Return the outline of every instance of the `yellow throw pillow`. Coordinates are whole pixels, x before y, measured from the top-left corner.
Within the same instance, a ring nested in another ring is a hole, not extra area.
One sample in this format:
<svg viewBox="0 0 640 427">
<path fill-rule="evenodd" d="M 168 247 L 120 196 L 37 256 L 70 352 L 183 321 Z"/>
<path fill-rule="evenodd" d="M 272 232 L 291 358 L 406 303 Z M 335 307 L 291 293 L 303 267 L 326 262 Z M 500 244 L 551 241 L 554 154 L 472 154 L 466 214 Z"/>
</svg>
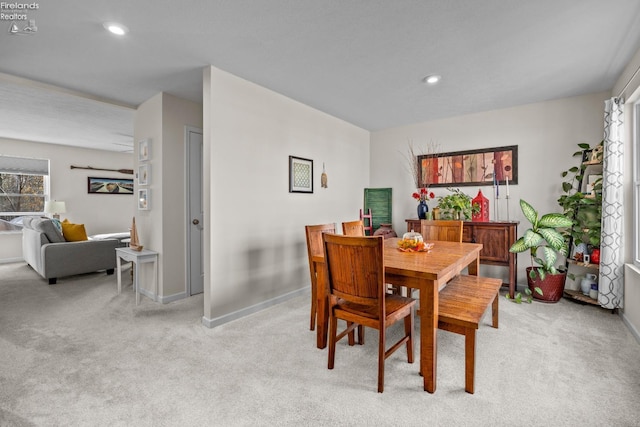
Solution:
<svg viewBox="0 0 640 427">
<path fill-rule="evenodd" d="M 62 232 L 64 237 L 66 241 L 84 241 L 88 240 L 84 224 L 74 224 L 65 219 L 61 224 L 62 228 Z"/>
</svg>

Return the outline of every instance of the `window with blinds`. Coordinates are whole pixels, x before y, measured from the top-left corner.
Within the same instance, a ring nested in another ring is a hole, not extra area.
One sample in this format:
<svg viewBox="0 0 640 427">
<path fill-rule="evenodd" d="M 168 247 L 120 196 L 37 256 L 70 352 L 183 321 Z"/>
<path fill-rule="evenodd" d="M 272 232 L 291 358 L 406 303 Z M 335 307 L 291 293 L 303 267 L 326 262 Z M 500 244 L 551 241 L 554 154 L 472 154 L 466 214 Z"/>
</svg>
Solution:
<svg viewBox="0 0 640 427">
<path fill-rule="evenodd" d="M 21 228 L 16 222 L 20 222 L 18 217 L 30 215 L 41 215 L 44 210 L 44 203 L 48 195 L 49 160 L 45 159 L 37 159 L 0 155 L 0 231 L 11 231 Z"/>
</svg>

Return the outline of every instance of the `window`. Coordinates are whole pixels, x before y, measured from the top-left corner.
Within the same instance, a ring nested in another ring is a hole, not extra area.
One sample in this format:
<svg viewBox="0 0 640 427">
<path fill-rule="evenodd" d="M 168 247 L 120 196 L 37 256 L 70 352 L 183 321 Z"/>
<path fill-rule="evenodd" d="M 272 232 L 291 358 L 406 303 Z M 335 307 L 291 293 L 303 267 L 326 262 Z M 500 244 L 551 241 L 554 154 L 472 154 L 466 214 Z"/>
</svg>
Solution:
<svg viewBox="0 0 640 427">
<path fill-rule="evenodd" d="M 44 159 L 34 159 L 0 155 L 0 232 L 20 230 L 21 226 L 21 217 L 31 215 L 42 215 L 44 208 L 44 203 L 48 195 L 48 187 L 49 161 Z"/>
</svg>

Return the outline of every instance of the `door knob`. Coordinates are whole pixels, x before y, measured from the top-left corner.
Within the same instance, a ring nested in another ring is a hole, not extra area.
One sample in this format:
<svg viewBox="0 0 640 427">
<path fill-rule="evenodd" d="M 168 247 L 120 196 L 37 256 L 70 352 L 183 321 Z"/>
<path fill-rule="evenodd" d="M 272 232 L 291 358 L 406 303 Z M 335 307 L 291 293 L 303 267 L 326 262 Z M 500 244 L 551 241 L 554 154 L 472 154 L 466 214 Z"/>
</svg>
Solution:
<svg viewBox="0 0 640 427">
<path fill-rule="evenodd" d="M 195 225 L 198 225 L 199 224 L 199 220 L 197 219 L 193 219 L 192 223 Z"/>
</svg>

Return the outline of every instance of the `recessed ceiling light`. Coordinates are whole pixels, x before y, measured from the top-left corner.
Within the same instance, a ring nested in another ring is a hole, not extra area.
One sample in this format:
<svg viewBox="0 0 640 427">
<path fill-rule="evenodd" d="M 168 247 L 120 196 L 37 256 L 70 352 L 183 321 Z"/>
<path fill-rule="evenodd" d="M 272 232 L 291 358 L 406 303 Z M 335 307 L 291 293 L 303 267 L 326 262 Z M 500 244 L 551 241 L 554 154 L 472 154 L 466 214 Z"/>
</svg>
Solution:
<svg viewBox="0 0 640 427">
<path fill-rule="evenodd" d="M 434 85 L 438 83 L 441 79 L 441 76 L 439 75 L 429 75 L 425 77 L 424 76 L 423 82 L 430 85 Z"/>
<path fill-rule="evenodd" d="M 122 36 L 128 33 L 128 28 L 124 25 L 112 22 L 107 22 L 103 24 L 104 28 L 111 32 L 111 33 Z"/>
</svg>

